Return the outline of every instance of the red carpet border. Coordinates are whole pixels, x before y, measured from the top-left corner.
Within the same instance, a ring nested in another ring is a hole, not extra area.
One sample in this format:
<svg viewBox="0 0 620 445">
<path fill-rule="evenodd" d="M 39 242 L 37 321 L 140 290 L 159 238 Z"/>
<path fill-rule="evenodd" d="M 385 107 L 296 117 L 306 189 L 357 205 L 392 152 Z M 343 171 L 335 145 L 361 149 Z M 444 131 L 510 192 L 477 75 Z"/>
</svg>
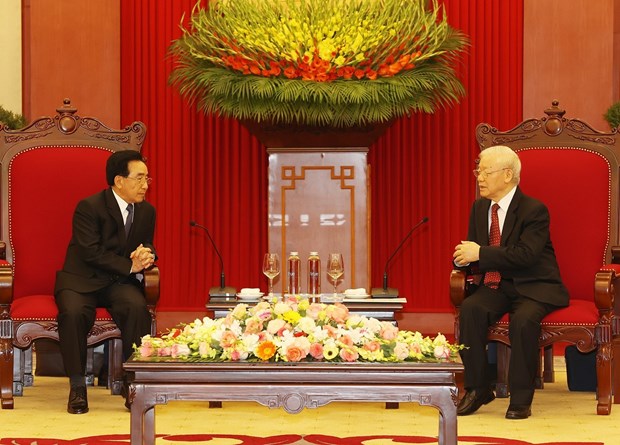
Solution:
<svg viewBox="0 0 620 445">
<path fill-rule="evenodd" d="M 382 439 L 383 440 L 390 440 L 395 444 L 430 444 L 437 443 L 437 437 L 411 436 L 388 436 L 384 435 L 372 436 L 357 436 L 340 438 L 332 436 L 315 434 L 309 435 L 280 435 L 261 438 L 253 436 L 241 435 L 204 434 L 178 435 L 172 435 L 158 434 L 157 437 L 172 443 L 177 442 L 191 442 L 207 444 L 214 440 L 221 439 L 234 439 L 239 441 L 240 445 L 365 445 L 366 441 Z M 23 438 L 0 438 L 0 445 L 95 445 L 130 444 L 130 437 L 127 433 L 120 435 L 105 435 L 86 437 L 70 440 L 59 439 Z M 489 437 L 467 436 L 458 436 L 459 445 L 604 445 L 604 442 L 532 442 L 519 440 Z"/>
</svg>

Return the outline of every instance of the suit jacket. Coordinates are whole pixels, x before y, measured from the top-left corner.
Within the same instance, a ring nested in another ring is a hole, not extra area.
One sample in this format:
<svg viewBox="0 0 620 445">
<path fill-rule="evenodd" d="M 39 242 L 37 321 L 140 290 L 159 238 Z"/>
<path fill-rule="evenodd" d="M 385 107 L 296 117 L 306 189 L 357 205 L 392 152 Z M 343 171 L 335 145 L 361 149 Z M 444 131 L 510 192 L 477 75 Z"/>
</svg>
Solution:
<svg viewBox="0 0 620 445">
<path fill-rule="evenodd" d="M 72 237 L 68 246 L 63 269 L 56 273 L 55 293 L 62 289 L 70 289 L 84 293 L 97 291 L 115 282 L 130 282 L 135 280 L 135 275 L 130 273 L 132 262 L 128 256 L 141 244 L 150 247 L 154 253 L 153 241 L 156 215 L 154 207 L 146 201 L 134 205 L 134 219 L 128 236 L 126 238 L 123 218 L 118 203 L 113 194 L 112 189 L 110 188 L 79 201 L 73 216 Z"/>
<path fill-rule="evenodd" d="M 502 232 L 500 246 L 489 246 L 489 221 L 488 214 L 491 203 L 490 199 L 480 198 L 474 202 L 469 223 L 468 240 L 478 243 L 481 247 L 477 266 L 481 272 L 496 270 L 500 272 L 503 279 L 511 279 L 518 293 L 534 300 L 562 307 L 568 305 L 569 295 L 562 281 L 550 235 L 550 216 L 547 208 L 541 201 L 525 195 L 518 186 L 507 212 Z"/>
</svg>

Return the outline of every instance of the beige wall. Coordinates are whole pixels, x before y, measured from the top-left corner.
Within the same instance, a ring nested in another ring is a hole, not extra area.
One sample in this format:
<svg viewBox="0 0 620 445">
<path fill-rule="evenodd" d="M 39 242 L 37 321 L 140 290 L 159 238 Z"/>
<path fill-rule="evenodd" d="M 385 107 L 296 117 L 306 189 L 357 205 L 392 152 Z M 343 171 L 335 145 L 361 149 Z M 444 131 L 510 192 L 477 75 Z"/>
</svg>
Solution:
<svg viewBox="0 0 620 445">
<path fill-rule="evenodd" d="M 0 14 L 0 54 L 2 54 L 2 63 L 0 63 L 0 105 L 6 109 L 16 113 L 22 113 L 22 71 L 21 67 L 22 63 L 21 48 L 21 0 L 2 0 L 2 6 Z"/>
<path fill-rule="evenodd" d="M 573 118 L 578 117 L 590 123 L 597 129 L 608 131 L 609 126 L 602 116 L 611 104 L 619 100 L 620 64 L 620 0 L 525 0 L 524 21 L 524 81 L 523 106 L 524 118 L 539 118 L 554 99 L 559 100 L 561 107 L 567 110 L 567 117 Z"/>
</svg>

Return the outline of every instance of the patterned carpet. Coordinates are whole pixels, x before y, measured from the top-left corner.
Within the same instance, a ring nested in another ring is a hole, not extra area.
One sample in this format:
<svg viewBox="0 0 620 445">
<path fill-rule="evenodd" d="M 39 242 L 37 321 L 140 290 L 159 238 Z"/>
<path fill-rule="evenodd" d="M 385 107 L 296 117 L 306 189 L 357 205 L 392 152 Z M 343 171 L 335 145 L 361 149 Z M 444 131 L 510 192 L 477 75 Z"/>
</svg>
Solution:
<svg viewBox="0 0 620 445">
<path fill-rule="evenodd" d="M 399 444 L 437 444 L 437 439 L 433 437 L 409 436 L 368 436 L 338 437 L 316 434 L 303 436 L 294 434 L 265 437 L 258 437 L 242 435 L 225 435 L 193 434 L 191 435 L 157 435 L 157 443 L 192 444 L 212 444 L 263 445 L 358 445 Z M 32 438 L 5 438 L 0 440 L 1 445 L 99 445 L 105 445 L 130 443 L 129 435 L 103 435 L 69 440 Z M 603 442 L 536 442 L 488 437 L 476 437 L 460 436 L 459 445 L 603 445 Z"/>
</svg>

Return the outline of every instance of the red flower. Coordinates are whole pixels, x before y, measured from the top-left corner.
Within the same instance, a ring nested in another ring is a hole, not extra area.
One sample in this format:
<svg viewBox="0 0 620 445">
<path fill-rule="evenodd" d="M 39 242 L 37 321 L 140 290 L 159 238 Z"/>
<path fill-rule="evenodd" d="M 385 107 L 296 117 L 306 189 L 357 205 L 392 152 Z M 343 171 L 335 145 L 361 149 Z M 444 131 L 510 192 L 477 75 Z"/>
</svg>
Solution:
<svg viewBox="0 0 620 445">
<path fill-rule="evenodd" d="M 292 79 L 298 77 L 298 74 L 296 69 L 292 66 L 285 67 L 284 74 L 287 78 Z"/>
</svg>

